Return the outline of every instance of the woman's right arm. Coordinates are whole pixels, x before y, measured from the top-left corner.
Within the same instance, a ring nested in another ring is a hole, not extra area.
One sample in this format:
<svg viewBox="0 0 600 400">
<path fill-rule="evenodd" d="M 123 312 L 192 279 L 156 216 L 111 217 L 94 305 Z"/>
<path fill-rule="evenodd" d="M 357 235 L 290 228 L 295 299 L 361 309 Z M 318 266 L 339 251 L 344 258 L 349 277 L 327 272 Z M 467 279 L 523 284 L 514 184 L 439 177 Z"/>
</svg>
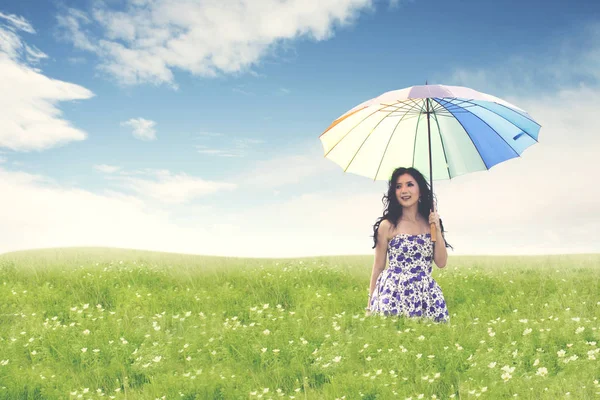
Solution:
<svg viewBox="0 0 600 400">
<path fill-rule="evenodd" d="M 370 283 L 368 306 L 370 305 L 370 299 L 375 289 L 376 282 L 378 277 L 385 267 L 386 265 L 386 260 L 388 241 L 388 233 L 391 226 L 390 222 L 385 219 L 381 221 L 377 234 L 377 244 L 375 250 L 375 254 Z"/>
</svg>

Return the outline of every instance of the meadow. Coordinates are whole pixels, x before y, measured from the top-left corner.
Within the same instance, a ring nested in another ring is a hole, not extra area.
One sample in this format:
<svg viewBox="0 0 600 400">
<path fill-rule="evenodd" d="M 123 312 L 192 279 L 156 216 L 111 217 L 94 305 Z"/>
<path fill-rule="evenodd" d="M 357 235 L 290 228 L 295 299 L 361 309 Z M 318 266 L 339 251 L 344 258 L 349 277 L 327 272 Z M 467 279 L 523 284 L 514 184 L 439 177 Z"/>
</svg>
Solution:
<svg viewBox="0 0 600 400">
<path fill-rule="evenodd" d="M 385 399 L 514 398 L 537 399 L 600 399 L 600 255 L 484 257 L 450 256 L 447 268 L 432 272 L 445 294 L 451 319 L 447 325 L 394 317 L 365 316 L 372 256 L 317 257 L 300 259 L 251 259 L 210 257 L 103 248 L 76 248 L 16 252 L 0 255 L 0 399 Z"/>
</svg>

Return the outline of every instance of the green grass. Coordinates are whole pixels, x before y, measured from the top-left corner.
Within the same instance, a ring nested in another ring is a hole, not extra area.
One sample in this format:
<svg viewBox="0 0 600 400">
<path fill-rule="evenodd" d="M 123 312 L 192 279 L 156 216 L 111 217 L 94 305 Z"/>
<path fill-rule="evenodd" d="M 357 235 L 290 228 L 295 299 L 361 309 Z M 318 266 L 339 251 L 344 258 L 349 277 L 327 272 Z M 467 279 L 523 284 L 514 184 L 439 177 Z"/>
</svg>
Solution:
<svg viewBox="0 0 600 400">
<path fill-rule="evenodd" d="M 373 257 L 320 257 L 300 259 L 251 259 L 208 257 L 126 250 L 88 248 L 28 251 L 0 255 L 0 399 L 264 399 L 291 398 L 300 399 L 479 398 L 584 399 L 600 397 L 600 255 L 513 257 L 460 257 L 450 255 L 447 268 L 433 270 L 446 298 L 452 323 L 444 325 L 400 318 L 363 315 Z"/>
</svg>

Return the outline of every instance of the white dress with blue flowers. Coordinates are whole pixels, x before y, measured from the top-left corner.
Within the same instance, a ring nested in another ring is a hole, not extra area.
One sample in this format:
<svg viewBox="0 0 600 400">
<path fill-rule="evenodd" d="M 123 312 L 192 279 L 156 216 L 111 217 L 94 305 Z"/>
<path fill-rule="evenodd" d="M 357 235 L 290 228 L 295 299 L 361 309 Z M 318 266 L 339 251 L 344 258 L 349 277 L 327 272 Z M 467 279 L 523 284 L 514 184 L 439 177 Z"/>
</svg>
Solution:
<svg viewBox="0 0 600 400">
<path fill-rule="evenodd" d="M 376 286 L 371 298 L 370 305 L 371 312 L 386 315 L 393 315 L 431 319 L 435 322 L 449 322 L 449 315 L 444 297 L 441 289 L 432 276 L 433 244 L 429 233 L 414 235 L 400 233 L 393 237 L 388 244 L 388 254 L 389 266 L 381 272 L 376 282 Z"/>
</svg>

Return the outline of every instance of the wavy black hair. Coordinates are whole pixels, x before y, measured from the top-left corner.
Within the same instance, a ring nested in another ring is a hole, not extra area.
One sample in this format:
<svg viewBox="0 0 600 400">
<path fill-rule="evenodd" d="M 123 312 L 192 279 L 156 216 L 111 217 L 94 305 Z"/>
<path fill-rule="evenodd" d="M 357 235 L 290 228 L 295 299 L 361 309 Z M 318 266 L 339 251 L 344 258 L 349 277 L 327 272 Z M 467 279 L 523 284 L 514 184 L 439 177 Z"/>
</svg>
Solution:
<svg viewBox="0 0 600 400">
<path fill-rule="evenodd" d="M 395 194 L 397 181 L 400 176 L 407 173 L 415 179 L 419 187 L 421 202 L 418 203 L 418 212 L 428 222 L 433 200 L 432 193 L 429 185 L 423 175 L 416 169 L 412 167 L 399 167 L 393 171 L 392 175 L 389 181 L 388 193 L 383 195 L 382 202 L 384 206 L 384 211 L 382 217 L 379 217 L 373 227 L 374 234 L 373 236 L 374 244 L 373 249 L 377 244 L 377 234 L 381 221 L 385 219 L 389 221 L 395 229 L 402 215 L 402 208 Z M 445 231 L 440 217 L 440 226 L 445 241 Z M 454 248 L 447 242 L 445 242 L 447 247 Z"/>
</svg>

